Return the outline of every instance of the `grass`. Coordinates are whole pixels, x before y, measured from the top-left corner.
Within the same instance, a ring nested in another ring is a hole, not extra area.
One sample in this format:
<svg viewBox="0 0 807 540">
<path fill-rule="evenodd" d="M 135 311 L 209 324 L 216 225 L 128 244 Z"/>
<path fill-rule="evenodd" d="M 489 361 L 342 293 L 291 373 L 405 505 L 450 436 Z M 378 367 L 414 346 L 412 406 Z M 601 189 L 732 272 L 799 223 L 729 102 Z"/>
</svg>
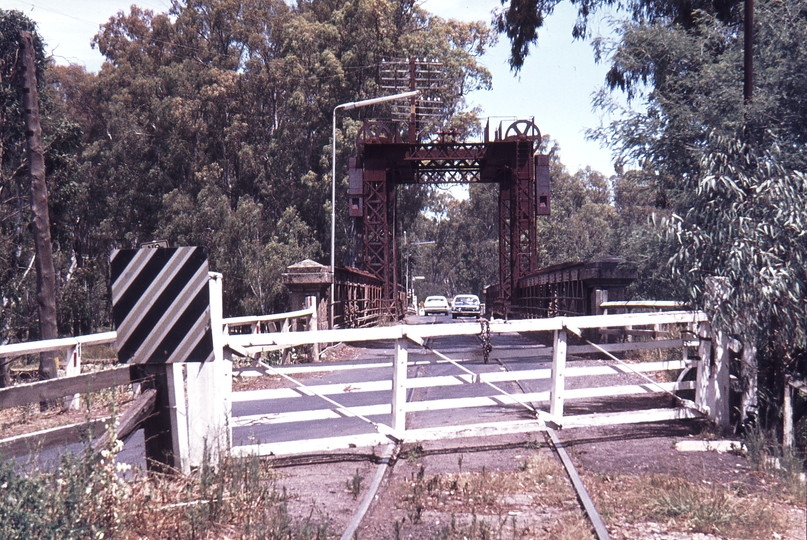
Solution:
<svg viewBox="0 0 807 540">
<path fill-rule="evenodd" d="M 57 469 L 51 472 L 31 471 L 24 475 L 9 461 L 0 465 L 0 538 L 9 539 L 51 538 L 56 540 L 79 538 L 132 540 L 137 539 L 211 539 L 215 538 L 321 540 L 332 537 L 329 520 L 311 512 L 306 518 L 292 518 L 287 509 L 288 497 L 268 463 L 256 457 L 233 459 L 223 458 L 213 466 L 205 466 L 193 476 L 148 474 L 138 471 L 127 471 L 128 467 L 115 461 L 115 456 L 122 446 L 118 443 L 96 455 L 88 449 L 81 455 L 65 455 Z M 127 472 L 128 481 L 122 479 L 122 472 Z"/>
<path fill-rule="evenodd" d="M 754 468 L 770 478 L 774 487 L 773 492 L 780 499 L 791 504 L 803 504 L 807 499 L 807 484 L 804 480 L 806 465 L 803 457 L 799 455 L 795 449 L 784 449 L 779 445 L 775 434 L 754 424 L 745 434 L 744 440 L 747 458 Z"/>
<path fill-rule="evenodd" d="M 662 523 L 671 531 L 711 534 L 731 538 L 770 538 L 787 530 L 788 524 L 779 506 L 764 493 L 750 493 L 744 484 L 736 483 L 728 486 L 695 482 L 685 478 L 663 475 L 637 476 L 617 475 L 587 476 L 585 482 L 596 505 L 606 523 L 621 523 L 634 524 L 646 522 Z"/>
<path fill-rule="evenodd" d="M 357 467 L 355 474 L 346 482 L 347 491 L 353 496 L 353 500 L 357 500 L 358 497 L 361 492 L 362 484 L 364 477 L 358 473 L 359 471 Z"/>
</svg>

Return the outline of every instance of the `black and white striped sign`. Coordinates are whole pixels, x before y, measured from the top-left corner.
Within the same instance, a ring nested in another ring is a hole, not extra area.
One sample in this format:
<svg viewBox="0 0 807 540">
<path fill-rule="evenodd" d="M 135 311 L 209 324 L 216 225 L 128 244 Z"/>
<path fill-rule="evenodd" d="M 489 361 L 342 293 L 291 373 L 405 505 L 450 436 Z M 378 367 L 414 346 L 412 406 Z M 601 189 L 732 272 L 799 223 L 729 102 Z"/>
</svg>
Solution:
<svg viewBox="0 0 807 540">
<path fill-rule="evenodd" d="M 205 250 L 200 247 L 113 250 L 110 262 L 111 270 L 113 315 L 117 331 L 118 361 L 122 363 L 167 363 L 189 361 L 205 362 L 213 359 L 213 348 L 210 324 L 210 304 L 208 284 L 208 265 Z"/>
</svg>

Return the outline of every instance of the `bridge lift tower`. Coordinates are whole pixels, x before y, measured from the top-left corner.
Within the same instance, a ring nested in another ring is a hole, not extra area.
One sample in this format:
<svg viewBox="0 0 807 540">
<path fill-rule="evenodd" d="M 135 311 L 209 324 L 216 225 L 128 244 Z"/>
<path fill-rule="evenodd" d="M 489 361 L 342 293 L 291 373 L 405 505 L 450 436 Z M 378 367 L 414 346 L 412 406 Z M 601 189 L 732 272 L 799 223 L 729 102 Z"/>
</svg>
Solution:
<svg viewBox="0 0 807 540">
<path fill-rule="evenodd" d="M 398 293 L 398 240 L 396 236 L 396 186 L 403 184 L 496 183 L 500 186 L 499 201 L 499 302 L 509 306 L 519 278 L 538 269 L 536 229 L 536 216 L 550 214 L 549 156 L 536 153 L 542 137 L 533 120 L 519 120 L 506 127 L 500 126 L 491 136 L 487 125 L 483 142 L 456 142 L 444 134 L 435 142 L 401 141 L 401 130 L 393 124 L 366 122 L 357 137 L 357 156 L 349 160 L 349 216 L 354 219 L 356 267 L 372 274 L 383 282 L 383 309 L 389 317 L 398 318 L 405 312 Z"/>
</svg>

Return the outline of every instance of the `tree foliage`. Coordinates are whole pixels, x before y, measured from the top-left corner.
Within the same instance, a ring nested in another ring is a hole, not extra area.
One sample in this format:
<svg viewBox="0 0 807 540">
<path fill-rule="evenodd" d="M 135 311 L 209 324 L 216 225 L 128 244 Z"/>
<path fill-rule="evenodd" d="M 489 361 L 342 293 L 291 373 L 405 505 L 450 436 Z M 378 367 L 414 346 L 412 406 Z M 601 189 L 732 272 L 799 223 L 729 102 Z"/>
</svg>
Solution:
<svg viewBox="0 0 807 540">
<path fill-rule="evenodd" d="M 735 23 L 741 19 L 742 4 L 740 0 L 570 0 L 571 4 L 578 8 L 578 17 L 572 29 L 572 36 L 576 39 L 584 39 L 590 37 L 587 18 L 602 9 L 610 9 L 619 12 L 627 12 L 633 21 L 662 27 L 673 26 L 688 29 L 696 26 L 699 14 L 706 13 L 725 23 Z M 562 0 L 500 0 L 504 7 L 495 12 L 493 23 L 499 32 L 507 35 L 511 43 L 510 66 L 517 71 L 521 68 L 530 51 L 530 47 L 538 42 L 538 31 L 557 6 Z"/>
<path fill-rule="evenodd" d="M 211 268 L 224 273 L 225 313 L 232 315 L 282 310 L 287 307 L 280 277 L 288 265 L 309 258 L 325 261 L 330 237 L 331 114 L 336 104 L 383 95 L 379 71 L 383 59 L 413 56 L 443 62 L 445 85 L 441 95 L 447 110 L 431 129 L 451 126 L 466 134 L 476 129 L 475 115 L 464 101 L 469 91 L 490 86 L 490 73 L 477 61 L 495 36 L 483 23 L 461 23 L 436 18 L 413 3 L 382 0 L 175 0 L 168 14 L 133 7 L 110 18 L 93 41 L 107 61 L 96 76 L 76 66 L 50 66 L 39 50 L 53 240 L 59 277 L 61 333 L 88 332 L 109 325 L 108 258 L 111 249 L 137 247 L 144 242 L 163 238 L 173 245 L 202 245 L 208 249 Z M 34 23 L 16 12 L 0 11 L 0 54 L 2 58 L 2 195 L 0 248 L 4 335 L 16 341 L 34 328 L 30 236 L 25 226 L 28 204 L 21 181 L 22 137 L 13 67 L 18 26 L 33 31 Z M 388 105 L 340 114 L 337 141 L 337 185 L 341 194 L 347 189 L 347 159 L 363 119 L 389 116 Z M 412 222 L 431 194 L 427 188 L 413 188 L 401 194 L 399 214 L 403 222 Z M 347 207 L 337 199 L 337 246 L 341 253 L 349 241 Z"/>
</svg>

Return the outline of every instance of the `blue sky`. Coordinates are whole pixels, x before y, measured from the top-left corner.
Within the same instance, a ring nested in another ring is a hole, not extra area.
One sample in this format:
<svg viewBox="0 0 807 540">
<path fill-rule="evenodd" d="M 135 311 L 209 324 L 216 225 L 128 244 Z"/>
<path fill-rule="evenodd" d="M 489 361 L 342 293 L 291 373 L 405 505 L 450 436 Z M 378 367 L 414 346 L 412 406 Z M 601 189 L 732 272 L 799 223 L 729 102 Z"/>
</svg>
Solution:
<svg viewBox="0 0 807 540">
<path fill-rule="evenodd" d="M 514 119 L 534 118 L 536 124 L 543 134 L 548 134 L 560 144 L 562 161 L 571 172 L 588 166 L 607 175 L 614 174 L 610 152 L 597 143 L 585 140 L 585 131 L 609 120 L 591 109 L 591 96 L 603 83 L 608 66 L 595 64 L 589 42 L 572 41 L 571 31 L 576 15 L 575 7 L 562 2 L 540 31 L 538 46 L 533 48 L 518 76 L 511 72 L 507 62 L 509 43 L 505 37 L 481 59 L 493 75 L 493 90 L 474 92 L 469 97 L 469 103 L 481 106 L 485 117 L 491 117 L 491 127 L 502 121 L 507 125 Z M 102 62 L 102 56 L 90 47 L 90 41 L 103 23 L 120 10 L 127 11 L 132 3 L 156 11 L 168 11 L 170 0 L 2 0 L 3 8 L 22 11 L 38 24 L 39 30 L 57 64 L 78 63 L 97 73 Z M 438 16 L 463 20 L 491 21 L 491 10 L 499 6 L 499 0 L 421 0 L 420 5 Z M 607 21 L 598 18 L 593 21 L 592 30 L 595 35 L 611 33 Z"/>
</svg>

